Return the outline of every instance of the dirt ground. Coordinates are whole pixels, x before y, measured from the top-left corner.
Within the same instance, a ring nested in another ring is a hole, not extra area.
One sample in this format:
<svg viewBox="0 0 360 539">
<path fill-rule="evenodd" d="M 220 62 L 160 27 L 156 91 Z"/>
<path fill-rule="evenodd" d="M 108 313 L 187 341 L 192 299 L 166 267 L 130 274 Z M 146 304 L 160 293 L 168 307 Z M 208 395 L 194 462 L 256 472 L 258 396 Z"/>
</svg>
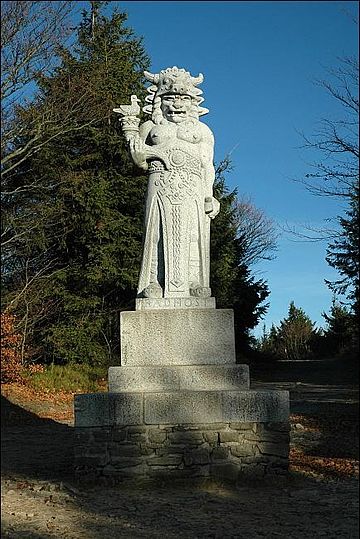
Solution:
<svg viewBox="0 0 360 539">
<path fill-rule="evenodd" d="M 322 537 L 351 539 L 358 536 L 358 393 L 353 376 L 334 364 L 318 362 L 314 365 L 278 365 L 271 375 L 259 366 L 252 369 L 254 387 L 286 388 L 291 392 L 291 465 L 288 481 L 276 484 L 245 484 L 237 488 L 208 481 L 203 482 L 123 484 L 113 487 L 100 484 L 81 486 L 75 483 L 72 473 L 72 451 L 73 439 L 72 396 L 31 397 L 25 389 L 3 386 L 2 395 L 2 538 L 55 539 L 175 538 L 268 538 L 301 539 Z"/>
</svg>

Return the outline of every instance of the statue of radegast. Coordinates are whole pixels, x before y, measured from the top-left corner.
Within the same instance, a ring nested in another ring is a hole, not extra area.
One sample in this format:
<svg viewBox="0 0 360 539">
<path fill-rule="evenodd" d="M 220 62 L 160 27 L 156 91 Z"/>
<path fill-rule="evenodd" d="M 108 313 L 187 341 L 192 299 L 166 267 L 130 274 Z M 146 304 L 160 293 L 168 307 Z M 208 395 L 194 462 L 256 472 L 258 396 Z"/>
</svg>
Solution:
<svg viewBox="0 0 360 539">
<path fill-rule="evenodd" d="M 209 283 L 210 255 L 210 222 L 219 212 L 220 204 L 213 196 L 213 185 L 215 177 L 213 162 L 214 138 L 210 128 L 198 120 L 209 111 L 199 105 L 204 101 L 199 85 L 203 80 L 203 76 L 192 77 L 189 72 L 174 66 L 154 74 L 144 71 L 145 77 L 151 82 L 143 111 L 152 118 L 140 125 L 140 109 L 138 96 L 131 96 L 131 105 L 121 105 L 113 111 L 121 114 L 122 129 L 128 142 L 132 158 L 136 165 L 149 172 L 145 217 L 145 228 L 142 263 L 138 289 L 138 298 L 184 298 L 189 297 L 210 298 L 211 292 Z"/>
<path fill-rule="evenodd" d="M 236 363 L 234 316 L 233 309 L 217 309 L 209 287 L 209 244 L 210 222 L 219 212 L 219 204 L 213 197 L 213 134 L 198 118 L 208 111 L 201 107 L 203 93 L 196 87 L 202 82 L 203 76 L 193 77 L 183 69 L 173 67 L 156 74 L 144 73 L 151 82 L 144 111 L 151 115 L 151 119 L 140 125 L 140 105 L 136 95 L 131 96 L 131 103 L 117 108 L 133 159 L 138 166 L 149 171 L 143 258 L 135 310 L 120 312 L 120 366 L 110 366 L 108 381 L 109 392 L 75 395 L 75 473 L 78 479 L 118 482 L 128 479 L 201 478 L 207 477 L 221 481 L 233 481 L 241 486 L 246 479 L 276 478 L 287 473 L 289 460 L 289 391 L 250 389 L 249 365 Z"/>
</svg>

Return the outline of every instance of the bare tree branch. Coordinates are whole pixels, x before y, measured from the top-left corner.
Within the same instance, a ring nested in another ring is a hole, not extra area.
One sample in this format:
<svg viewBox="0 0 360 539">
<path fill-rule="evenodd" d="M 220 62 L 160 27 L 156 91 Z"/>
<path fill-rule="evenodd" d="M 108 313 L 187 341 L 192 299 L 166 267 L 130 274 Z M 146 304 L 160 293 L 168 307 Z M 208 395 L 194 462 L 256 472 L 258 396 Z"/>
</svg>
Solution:
<svg viewBox="0 0 360 539">
<path fill-rule="evenodd" d="M 320 159 L 309 164 L 312 171 L 305 175 L 305 178 L 293 179 L 293 181 L 303 184 L 310 193 L 317 196 L 334 198 L 343 202 L 345 207 L 350 204 L 359 185 L 359 134 L 358 59 L 354 57 L 338 58 L 339 63 L 337 68 L 328 70 L 329 80 L 317 80 L 316 84 L 323 88 L 340 106 L 339 110 L 340 118 L 324 118 L 319 123 L 319 127 L 312 136 L 308 136 L 303 133 L 299 133 L 304 142 L 302 149 L 317 151 Z M 339 224 L 339 216 L 334 216 L 325 221 L 322 227 L 315 227 L 310 224 L 302 224 L 297 227 L 286 224 L 282 227 L 283 231 L 302 241 L 332 241 L 340 237 L 342 233 Z"/>
<path fill-rule="evenodd" d="M 242 197 L 237 201 L 236 218 L 237 234 L 243 247 L 243 257 L 245 265 L 252 265 L 262 260 L 271 260 L 275 258 L 274 254 L 277 248 L 276 243 L 279 234 L 277 233 L 275 224 L 270 218 L 266 217 L 263 211 L 255 207 L 250 198 Z"/>
<path fill-rule="evenodd" d="M 40 71 L 45 72 L 53 62 L 55 49 L 69 36 L 71 30 L 69 17 L 77 2 L 65 1 L 31 1 L 11 0 L 2 2 L 1 33 L 1 50 L 2 68 L 1 99 L 5 100 L 32 82 Z"/>
</svg>

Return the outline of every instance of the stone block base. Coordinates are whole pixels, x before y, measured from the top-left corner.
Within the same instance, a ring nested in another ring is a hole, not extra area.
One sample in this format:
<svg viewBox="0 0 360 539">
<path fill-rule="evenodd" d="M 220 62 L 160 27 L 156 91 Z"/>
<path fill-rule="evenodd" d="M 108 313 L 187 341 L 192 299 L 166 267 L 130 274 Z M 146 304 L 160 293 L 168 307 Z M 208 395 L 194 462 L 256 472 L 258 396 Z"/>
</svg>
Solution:
<svg viewBox="0 0 360 539">
<path fill-rule="evenodd" d="M 185 390 L 196 391 L 200 390 L 205 391 L 249 389 L 250 381 L 248 365 L 232 365 L 226 364 L 224 365 L 193 365 L 171 366 L 133 366 L 135 367 L 124 366 L 118 367 L 114 366 L 109 368 L 108 383 L 110 393 L 123 392 L 180 391 Z"/>
<path fill-rule="evenodd" d="M 246 390 L 197 391 L 184 390 L 168 392 L 128 392 L 84 394 L 75 395 L 74 403 L 75 407 L 75 427 L 91 427 L 137 425 L 152 425 L 199 424 L 208 423 L 253 422 L 262 423 L 287 421 L 289 417 L 289 396 L 288 391 Z"/>
<path fill-rule="evenodd" d="M 125 311 L 120 313 L 121 361 L 121 366 L 183 365 L 235 364 L 234 314 L 232 309 L 199 309 L 184 309 Z"/>
<path fill-rule="evenodd" d="M 277 477 L 286 475 L 288 468 L 289 436 L 289 423 L 286 421 L 275 423 L 236 422 L 232 423 L 173 425 L 143 425 L 84 427 L 76 427 L 75 456 L 75 474 L 79 481 L 96 481 L 100 480 L 114 482 L 130 479 L 173 478 L 181 479 L 190 477 L 212 478 L 239 484 L 247 479 L 260 479 Z"/>
</svg>

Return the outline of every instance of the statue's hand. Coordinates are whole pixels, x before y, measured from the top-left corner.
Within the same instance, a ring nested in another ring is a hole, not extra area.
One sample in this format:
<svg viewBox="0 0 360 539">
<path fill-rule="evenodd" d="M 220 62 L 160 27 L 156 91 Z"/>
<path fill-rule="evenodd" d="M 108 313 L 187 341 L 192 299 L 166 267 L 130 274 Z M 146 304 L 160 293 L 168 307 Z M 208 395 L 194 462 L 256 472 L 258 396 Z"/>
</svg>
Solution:
<svg viewBox="0 0 360 539">
<path fill-rule="evenodd" d="M 158 149 L 156 149 L 145 144 L 139 136 L 134 136 L 129 141 L 129 146 L 132 158 L 136 165 L 145 170 L 149 169 L 148 168 L 147 159 L 159 159 L 163 162 L 166 169 L 169 169 L 170 165 L 166 154 L 162 152 Z"/>
<path fill-rule="evenodd" d="M 220 204 L 218 200 L 217 200 L 213 197 L 206 197 L 205 200 L 205 212 L 208 216 L 209 218 L 214 219 L 218 214 L 220 210 Z"/>
<path fill-rule="evenodd" d="M 145 170 L 149 168 L 146 160 L 148 156 L 148 154 L 146 146 L 139 136 L 134 136 L 129 141 L 129 147 L 131 154 L 133 160 L 136 165 Z"/>
</svg>

